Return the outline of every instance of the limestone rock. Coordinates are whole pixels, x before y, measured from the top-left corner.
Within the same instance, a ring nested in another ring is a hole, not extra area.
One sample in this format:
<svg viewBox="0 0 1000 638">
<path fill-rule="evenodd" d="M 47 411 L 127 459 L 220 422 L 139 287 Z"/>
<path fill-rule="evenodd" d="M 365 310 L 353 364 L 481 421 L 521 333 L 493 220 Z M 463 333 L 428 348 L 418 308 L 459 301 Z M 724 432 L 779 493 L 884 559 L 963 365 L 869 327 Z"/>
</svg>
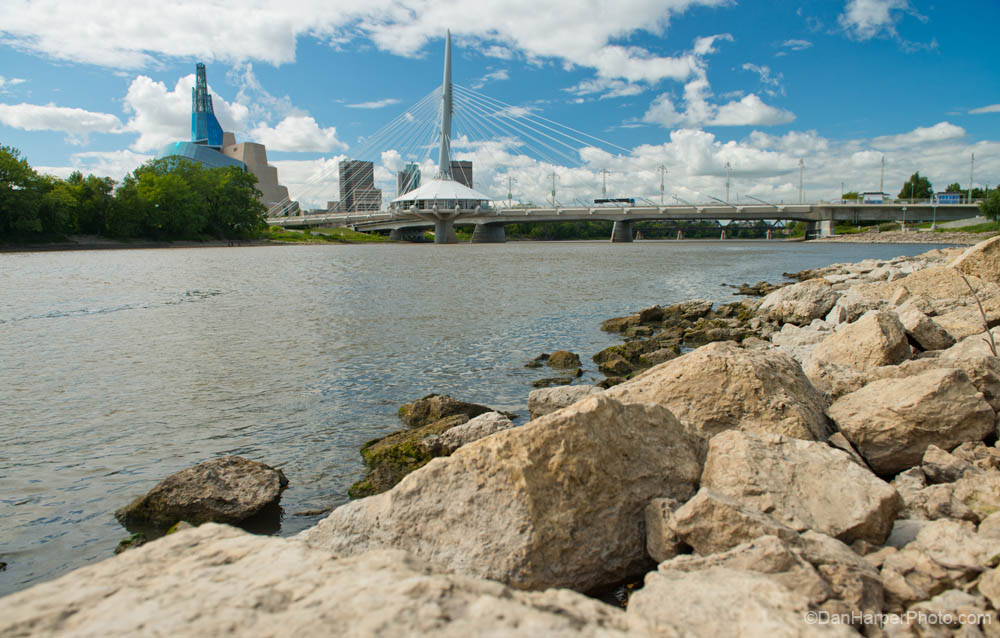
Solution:
<svg viewBox="0 0 1000 638">
<path fill-rule="evenodd" d="M 982 301 L 983 309 L 982 313 L 969 292 L 969 298 L 955 303 L 953 308 L 940 314 L 934 319 L 939 326 L 957 340 L 961 340 L 973 335 L 984 333 L 988 325 L 992 327 L 1000 323 L 1000 298 L 994 297 Z M 983 313 L 987 315 L 984 324 Z"/>
<path fill-rule="evenodd" d="M 779 523 L 769 516 L 744 506 L 736 500 L 703 487 L 692 499 L 673 512 L 672 525 L 674 533 L 697 553 L 703 555 L 726 551 L 738 545 L 766 535 L 775 536 L 787 541 L 798 540 L 797 532 Z"/>
<path fill-rule="evenodd" d="M 651 324 L 663 321 L 664 317 L 664 310 L 658 305 L 654 305 L 643 309 L 638 313 L 640 323 L 645 324 Z"/>
<path fill-rule="evenodd" d="M 911 356 L 911 350 L 907 340 L 905 330 L 894 313 L 883 311 L 873 311 L 866 314 L 855 322 L 844 326 L 823 340 L 814 350 L 812 356 L 815 360 L 828 362 L 853 368 L 864 372 L 878 366 L 898 364 Z"/>
<path fill-rule="evenodd" d="M 531 419 L 536 419 L 573 404 L 592 394 L 600 393 L 603 389 L 588 385 L 569 385 L 535 390 L 531 391 L 528 398 L 528 405 Z"/>
<path fill-rule="evenodd" d="M 237 456 L 225 456 L 214 458 L 171 475 L 162 481 L 146 494 L 114 514 L 123 525 L 150 525 L 167 529 L 181 520 L 196 524 L 208 522 L 235 523 L 246 519 L 277 503 L 288 482 L 282 472 L 262 463 Z"/>
<path fill-rule="evenodd" d="M 822 318 L 830 312 L 840 295 L 829 282 L 822 279 L 811 279 L 796 284 L 778 289 L 766 296 L 758 307 L 758 314 L 780 323 L 792 323 L 798 325 L 808 325 L 813 319 Z"/>
<path fill-rule="evenodd" d="M 1000 472 L 994 471 L 986 471 L 984 472 L 970 472 L 964 475 L 953 484 L 953 489 L 951 493 L 952 500 L 965 506 L 971 513 L 970 520 L 982 521 L 1000 510 Z"/>
<path fill-rule="evenodd" d="M 632 595 L 626 615 L 641 619 L 650 625 L 653 632 L 660 635 L 681 635 L 694 638 L 712 638 L 736 633 L 745 638 L 827 636 L 855 636 L 854 631 L 843 625 L 825 624 L 809 625 L 804 620 L 810 605 L 807 597 L 784 586 L 764 574 L 720 567 L 694 572 L 653 572 L 647 575 L 644 588 Z"/>
<path fill-rule="evenodd" d="M 617 376 L 626 375 L 632 372 L 632 367 L 628 360 L 618 355 L 614 355 L 606 360 L 598 364 L 599 371 L 607 376 Z"/>
<path fill-rule="evenodd" d="M 520 427 L 500 432 L 458 449 L 453 455 L 436 459 L 405 478 L 391 491 L 341 506 L 315 527 L 299 535 L 306 543 L 344 556 L 376 548 L 406 549 L 440 568 L 497 580 L 525 590 L 562 586 L 583 590 L 619 581 L 647 565 L 644 508 L 653 498 L 664 497 L 686 500 L 696 492 L 705 445 L 663 407 L 620 403 L 601 393 Z"/>
<path fill-rule="evenodd" d="M 971 464 L 932 444 L 928 447 L 923 456 L 921 464 L 921 469 L 929 482 L 934 484 L 939 483 L 948 483 L 956 481 L 967 471 L 973 468 Z"/>
<path fill-rule="evenodd" d="M 625 636 L 644 633 L 620 610 L 564 589 L 538 593 L 516 592 L 498 583 L 456 575 L 434 574 L 426 564 L 400 551 L 377 551 L 343 560 L 289 539 L 250 535 L 229 527 L 209 524 L 160 539 L 137 549 L 0 599 L 0 636 L 100 636 L 104 638 L 144 636 L 321 636 L 335 633 L 347 636 L 404 635 L 466 636 L 477 635 Z"/>
<path fill-rule="evenodd" d="M 581 365 L 579 355 L 569 351 L 563 350 L 559 350 L 550 354 L 547 363 L 550 367 L 559 368 L 575 368 Z"/>
<path fill-rule="evenodd" d="M 438 421 L 447 417 L 461 414 L 470 419 L 493 410 L 486 406 L 459 401 L 447 395 L 429 394 L 414 402 L 403 404 L 398 411 L 399 417 L 407 427 L 417 428 Z"/>
<path fill-rule="evenodd" d="M 500 431 L 515 427 L 514 423 L 506 416 L 497 412 L 488 412 L 472 419 L 465 423 L 451 428 L 443 432 L 440 436 L 440 441 L 442 445 L 449 454 L 462 446 Z"/>
<path fill-rule="evenodd" d="M 982 328 L 980 323 L 979 331 L 961 339 L 953 346 L 941 352 L 939 357 L 943 360 L 955 360 L 973 357 L 994 356 L 990 346 L 990 342 L 987 334 Z M 993 329 L 990 332 L 996 345 L 1000 350 L 1000 329 Z"/>
<path fill-rule="evenodd" d="M 1000 409 L 1000 358 L 974 354 L 960 357 L 956 355 L 912 360 L 906 361 L 897 366 L 883 366 L 869 371 L 866 376 L 868 382 L 889 378 L 906 378 L 935 369 L 952 368 L 964 371 L 974 386 L 984 397 L 994 410 Z"/>
<path fill-rule="evenodd" d="M 829 432 L 825 414 L 826 400 L 808 381 L 797 363 L 786 354 L 776 351 L 746 350 L 731 342 L 720 342 L 707 345 L 674 360 L 650 369 L 631 380 L 608 390 L 607 394 L 624 402 L 662 405 L 706 438 L 725 430 L 734 428 L 750 432 L 772 432 L 805 439 L 824 440 Z"/>
<path fill-rule="evenodd" d="M 842 396 L 858 390 L 868 383 L 870 379 L 868 374 L 849 366 L 820 360 L 810 355 L 803 364 L 803 371 L 813 386 L 834 401 Z"/>
<path fill-rule="evenodd" d="M 673 513 L 681 505 L 677 500 L 668 498 L 658 498 L 652 500 L 644 510 L 644 515 L 646 535 L 646 548 L 649 555 L 657 563 L 670 559 L 677 555 L 682 545 L 673 528 Z"/>
<path fill-rule="evenodd" d="M 1000 235 L 978 243 L 968 248 L 949 265 L 967 275 L 977 277 L 990 282 L 1000 283 Z"/>
<path fill-rule="evenodd" d="M 896 310 L 899 319 L 907 333 L 924 351 L 942 350 L 950 347 L 955 344 L 955 339 L 932 319 L 909 303 L 905 303 Z"/>
<path fill-rule="evenodd" d="M 918 464 L 929 445 L 934 444 L 948 451 L 963 442 L 981 440 L 995 430 L 995 413 L 972 384 L 965 372 L 953 369 L 938 369 L 902 379 L 888 379 L 876 381 L 853 393 L 841 397 L 830 406 L 828 414 L 878 475 L 891 475 Z"/>
<path fill-rule="evenodd" d="M 795 530 L 814 530 L 834 537 L 846 543 L 861 539 L 877 544 L 884 542 L 901 505 L 900 497 L 892 487 L 852 461 L 847 454 L 819 442 L 806 441 L 775 435 L 753 435 L 736 431 L 726 431 L 711 439 L 702 479 L 702 486 L 721 492 Z"/>
</svg>

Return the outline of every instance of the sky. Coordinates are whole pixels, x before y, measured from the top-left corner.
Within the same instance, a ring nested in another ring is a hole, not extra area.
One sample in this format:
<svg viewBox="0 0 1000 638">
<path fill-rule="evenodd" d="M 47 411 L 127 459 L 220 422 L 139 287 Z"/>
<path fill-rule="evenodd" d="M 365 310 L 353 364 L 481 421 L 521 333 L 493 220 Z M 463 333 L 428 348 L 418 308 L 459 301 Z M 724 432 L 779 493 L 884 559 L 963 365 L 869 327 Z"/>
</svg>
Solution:
<svg viewBox="0 0 1000 638">
<path fill-rule="evenodd" d="M 456 103 L 453 156 L 474 161 L 475 188 L 498 199 L 542 203 L 550 198 L 554 180 L 559 203 L 580 203 L 605 194 L 660 201 L 662 180 L 665 203 L 723 198 L 729 181 L 732 201 L 798 202 L 800 176 L 806 201 L 837 199 L 843 191 L 878 191 L 884 157 L 884 191 L 895 194 L 915 170 L 930 179 L 938 191 L 953 182 L 994 186 L 1000 181 L 1000 75 L 992 32 L 1000 22 L 1000 1 L 972 0 L 957 5 L 923 0 L 743 0 L 497 0 L 455 3 L 445 0 L 127 1 L 0 0 L 0 145 L 14 146 L 38 171 L 64 177 L 74 170 L 121 179 L 173 141 L 190 138 L 190 95 L 196 62 L 205 62 L 217 117 L 239 140 L 264 143 L 281 181 L 307 209 L 338 199 L 336 162 L 346 157 L 374 160 L 386 201 L 396 194 L 393 173 L 409 160 L 423 164 L 425 179 L 437 160 L 434 126 L 438 113 L 445 29 L 452 31 Z"/>
</svg>

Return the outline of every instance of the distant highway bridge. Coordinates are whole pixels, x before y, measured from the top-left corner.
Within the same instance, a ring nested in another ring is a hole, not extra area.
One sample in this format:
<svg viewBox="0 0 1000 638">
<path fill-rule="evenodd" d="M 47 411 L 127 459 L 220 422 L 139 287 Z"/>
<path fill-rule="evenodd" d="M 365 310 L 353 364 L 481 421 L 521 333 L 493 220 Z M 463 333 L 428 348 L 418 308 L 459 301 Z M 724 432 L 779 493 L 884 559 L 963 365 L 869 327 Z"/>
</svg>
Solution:
<svg viewBox="0 0 1000 638">
<path fill-rule="evenodd" d="M 725 239 L 725 222 L 793 220 L 807 222 L 807 237 L 832 236 L 835 222 L 894 222 L 915 223 L 932 221 L 945 222 L 971 218 L 979 214 L 978 206 L 967 204 L 933 204 L 929 202 L 903 203 L 819 203 L 809 204 L 692 204 L 659 206 L 651 205 L 616 207 L 611 206 L 527 208 L 504 208 L 478 207 L 474 209 L 420 209 L 414 208 L 367 213 L 331 213 L 272 218 L 266 220 L 272 225 L 288 228 L 301 228 L 323 226 L 345 226 L 363 232 L 389 231 L 391 237 L 403 240 L 421 240 L 426 229 L 435 227 L 443 214 L 448 214 L 455 225 L 475 225 L 472 242 L 477 243 L 499 243 L 505 241 L 504 225 L 518 223 L 603 220 L 614 222 L 611 242 L 632 242 L 634 223 L 642 221 L 720 221 L 720 236 Z"/>
</svg>

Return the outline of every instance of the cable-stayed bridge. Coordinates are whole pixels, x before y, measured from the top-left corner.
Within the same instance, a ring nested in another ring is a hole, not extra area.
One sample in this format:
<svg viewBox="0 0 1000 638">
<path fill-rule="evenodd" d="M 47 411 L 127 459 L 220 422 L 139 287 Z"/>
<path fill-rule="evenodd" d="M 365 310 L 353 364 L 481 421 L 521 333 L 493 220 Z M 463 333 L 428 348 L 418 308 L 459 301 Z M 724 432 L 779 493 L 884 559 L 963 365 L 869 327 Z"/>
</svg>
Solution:
<svg viewBox="0 0 1000 638">
<path fill-rule="evenodd" d="M 346 226 L 362 231 L 388 231 L 395 239 L 423 239 L 425 229 L 434 228 L 435 243 L 455 243 L 454 225 L 475 225 L 474 242 L 492 243 L 505 241 L 504 226 L 512 223 L 599 220 L 614 222 L 611 241 L 630 242 L 633 238 L 633 224 L 640 221 L 717 221 L 723 239 L 727 224 L 763 220 L 773 227 L 778 220 L 806 221 L 811 236 L 832 234 L 834 222 L 894 222 L 953 221 L 978 215 L 976 205 L 926 202 L 894 203 L 826 203 L 772 204 L 756 198 L 754 204 L 735 204 L 708 196 L 715 201 L 698 205 L 676 198 L 678 205 L 663 205 L 665 167 L 660 166 L 660 205 L 644 197 L 608 200 L 616 205 L 590 205 L 578 199 L 568 204 L 557 199 L 556 177 L 593 179 L 595 160 L 612 162 L 630 150 L 453 83 L 451 77 L 451 33 L 446 38 L 443 81 L 438 87 L 351 152 L 352 157 L 380 162 L 378 170 L 370 167 L 369 183 L 345 191 L 343 168 L 340 175 L 342 200 L 363 201 L 377 191 L 381 203 L 381 191 L 372 187 L 377 176 L 384 185 L 389 168 L 407 166 L 434 177 L 413 189 L 398 194 L 387 206 L 377 210 L 306 215 L 288 199 L 267 211 L 270 224 L 291 228 L 324 225 Z M 551 200 L 549 206 L 514 204 L 511 190 L 514 179 L 508 172 L 506 201 L 472 189 L 471 179 L 457 181 L 452 160 L 453 148 L 471 148 L 501 175 L 505 166 L 525 166 L 551 169 Z M 319 174 L 305 189 L 328 189 L 327 174 Z M 465 132 L 460 138 L 452 138 L 453 119 Z M 605 180 L 602 194 L 606 200 L 606 169 L 599 170 Z M 287 216 L 290 209 L 299 214 Z"/>
</svg>

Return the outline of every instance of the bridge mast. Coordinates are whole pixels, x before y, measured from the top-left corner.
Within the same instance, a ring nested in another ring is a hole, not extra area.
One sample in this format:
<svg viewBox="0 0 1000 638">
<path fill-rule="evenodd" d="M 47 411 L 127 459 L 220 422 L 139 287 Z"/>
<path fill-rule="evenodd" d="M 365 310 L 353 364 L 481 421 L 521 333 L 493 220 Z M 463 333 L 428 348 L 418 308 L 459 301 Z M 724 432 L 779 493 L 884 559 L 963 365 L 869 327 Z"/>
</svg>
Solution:
<svg viewBox="0 0 1000 638">
<path fill-rule="evenodd" d="M 439 177 L 443 179 L 453 179 L 450 163 L 450 140 L 451 134 L 452 100 L 451 57 L 451 42 L 449 29 L 446 36 L 445 56 L 442 92 L 441 139 L 439 157 Z"/>
</svg>

